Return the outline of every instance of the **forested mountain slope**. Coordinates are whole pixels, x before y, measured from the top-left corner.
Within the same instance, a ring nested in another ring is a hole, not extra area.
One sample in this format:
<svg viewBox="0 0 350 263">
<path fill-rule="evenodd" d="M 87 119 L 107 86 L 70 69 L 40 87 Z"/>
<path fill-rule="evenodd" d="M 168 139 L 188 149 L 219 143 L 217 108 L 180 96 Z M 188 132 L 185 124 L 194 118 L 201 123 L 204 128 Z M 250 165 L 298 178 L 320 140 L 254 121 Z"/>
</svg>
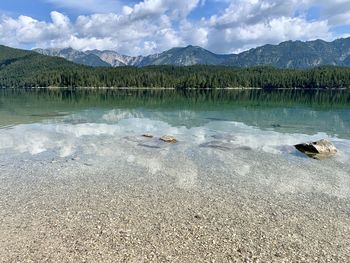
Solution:
<svg viewBox="0 0 350 263">
<path fill-rule="evenodd" d="M 313 88 L 350 88 L 350 68 L 332 67 L 321 67 L 305 70 L 278 69 L 271 67 L 238 68 L 223 66 L 167 66 L 129 67 L 108 68 L 104 67 L 92 67 L 75 64 L 62 58 L 46 56 L 35 52 L 16 49 L 0 46 L 0 87 L 48 87 L 52 86 L 59 87 L 163 87 L 183 89 L 188 88 L 194 88 L 198 89 L 209 88 L 245 87 L 264 88 L 302 88 L 306 89 Z"/>
</svg>

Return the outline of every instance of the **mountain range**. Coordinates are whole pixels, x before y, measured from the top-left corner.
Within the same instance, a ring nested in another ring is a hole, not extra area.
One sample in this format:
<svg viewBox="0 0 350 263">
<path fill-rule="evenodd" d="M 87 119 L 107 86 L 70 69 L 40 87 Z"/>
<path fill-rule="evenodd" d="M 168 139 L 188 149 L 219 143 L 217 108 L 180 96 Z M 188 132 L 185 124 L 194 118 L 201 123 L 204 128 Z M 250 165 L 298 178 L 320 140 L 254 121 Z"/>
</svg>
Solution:
<svg viewBox="0 0 350 263">
<path fill-rule="evenodd" d="M 342 67 L 326 66 L 303 70 L 297 69 L 293 70 L 279 69 L 271 67 L 256 67 L 246 68 L 221 66 L 199 65 L 188 67 L 180 67 L 163 65 L 148 67 L 106 67 L 109 63 L 87 52 L 79 53 L 79 58 L 72 49 L 65 53 L 68 57 L 79 59 L 80 63 L 94 62 L 98 63 L 99 67 L 80 65 L 60 57 L 43 55 L 33 51 L 22 50 L 0 45 L 0 88 L 7 87 L 15 88 L 38 87 L 98 87 L 163 88 L 186 89 L 212 89 L 232 87 L 237 88 L 243 88 L 250 87 L 266 89 L 290 89 L 294 88 L 307 89 L 350 89 L 350 67 Z M 142 65 L 139 60 L 146 64 L 154 61 L 161 64 L 175 62 L 180 65 L 188 63 L 189 55 L 193 50 L 203 52 L 207 57 L 196 56 L 196 63 L 203 64 L 211 60 L 220 58 L 201 49 L 191 47 L 186 50 L 176 48 L 177 56 L 169 56 L 157 55 L 146 58 L 138 57 L 124 61 L 134 65 Z"/>
<path fill-rule="evenodd" d="M 309 41 L 305 42 L 299 41 L 289 41 L 283 42 L 277 45 L 266 45 L 259 47 L 237 54 L 216 54 L 197 46 L 177 47 L 160 53 L 147 56 L 129 56 L 120 54 L 114 51 L 109 50 L 105 51 L 96 50 L 80 51 L 70 48 L 36 49 L 34 51 L 44 55 L 60 57 L 64 58 L 75 63 L 97 67 L 109 67 L 132 66 L 141 67 L 153 65 L 174 65 L 178 66 L 203 65 L 218 65 L 242 67 L 248 67 L 262 65 L 267 65 L 279 68 L 285 68 L 302 69 L 325 65 L 345 66 L 350 67 L 350 38 L 343 38 L 328 42 L 321 40 Z"/>
</svg>

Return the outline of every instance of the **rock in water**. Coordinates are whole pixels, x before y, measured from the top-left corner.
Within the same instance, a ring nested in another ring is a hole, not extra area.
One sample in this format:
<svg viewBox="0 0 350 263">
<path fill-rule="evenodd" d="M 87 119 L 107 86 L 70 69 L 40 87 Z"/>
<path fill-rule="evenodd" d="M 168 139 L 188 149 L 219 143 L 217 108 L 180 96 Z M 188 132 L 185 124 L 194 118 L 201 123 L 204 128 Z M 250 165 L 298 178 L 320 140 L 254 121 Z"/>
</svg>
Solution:
<svg viewBox="0 0 350 263">
<path fill-rule="evenodd" d="M 335 146 L 330 142 L 328 140 L 322 139 L 322 140 L 310 143 L 306 143 L 295 145 L 294 147 L 301 152 L 312 158 L 317 159 L 323 159 L 328 158 L 336 154 L 337 150 Z"/>
<path fill-rule="evenodd" d="M 161 140 L 168 143 L 176 143 L 177 141 L 177 140 L 174 136 L 164 135 L 166 136 L 163 136 L 159 139 Z"/>
<path fill-rule="evenodd" d="M 149 134 L 143 134 L 142 137 L 149 138 L 153 138 L 153 135 Z"/>
</svg>

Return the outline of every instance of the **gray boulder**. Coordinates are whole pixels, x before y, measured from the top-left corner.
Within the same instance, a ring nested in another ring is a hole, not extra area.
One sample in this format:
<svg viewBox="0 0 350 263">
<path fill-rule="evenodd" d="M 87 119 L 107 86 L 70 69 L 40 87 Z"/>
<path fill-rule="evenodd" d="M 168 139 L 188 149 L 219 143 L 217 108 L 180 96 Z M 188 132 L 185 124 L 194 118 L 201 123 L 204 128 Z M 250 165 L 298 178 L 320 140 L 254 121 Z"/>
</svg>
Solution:
<svg viewBox="0 0 350 263">
<path fill-rule="evenodd" d="M 336 154 L 337 150 L 335 146 L 330 142 L 327 140 L 323 139 L 315 142 L 298 144 L 294 146 L 296 149 L 310 157 L 315 159 L 319 159 L 319 160 L 328 158 Z"/>
</svg>

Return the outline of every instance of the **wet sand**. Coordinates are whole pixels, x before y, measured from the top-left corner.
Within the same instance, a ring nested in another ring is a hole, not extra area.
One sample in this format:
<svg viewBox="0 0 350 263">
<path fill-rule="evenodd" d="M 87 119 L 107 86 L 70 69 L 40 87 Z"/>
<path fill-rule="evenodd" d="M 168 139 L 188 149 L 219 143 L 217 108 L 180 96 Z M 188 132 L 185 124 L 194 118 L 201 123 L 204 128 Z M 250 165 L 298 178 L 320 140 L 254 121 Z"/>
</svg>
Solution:
<svg viewBox="0 0 350 263">
<path fill-rule="evenodd" d="M 246 167 L 247 161 L 239 157 L 241 150 L 224 151 L 201 148 L 197 151 L 189 151 L 181 155 L 167 153 L 159 162 L 154 162 L 154 153 L 157 149 L 140 148 L 140 155 L 145 159 L 142 163 L 137 157 L 102 161 L 99 157 L 56 158 L 47 153 L 34 157 L 28 154 L 0 155 L 0 262 L 350 262 L 350 212 L 349 179 L 322 175 L 310 173 L 306 176 L 297 174 L 299 167 L 295 164 L 296 174 L 294 178 L 283 174 L 283 157 L 273 157 L 269 164 L 270 173 L 265 172 L 259 176 L 258 170 L 265 166 L 272 155 L 261 161 L 255 161 L 260 154 L 250 153 L 250 168 Z M 226 169 L 229 162 L 232 166 L 232 170 Z M 221 155 L 228 162 L 222 162 Z M 325 190 L 324 184 L 331 185 Z"/>
</svg>

